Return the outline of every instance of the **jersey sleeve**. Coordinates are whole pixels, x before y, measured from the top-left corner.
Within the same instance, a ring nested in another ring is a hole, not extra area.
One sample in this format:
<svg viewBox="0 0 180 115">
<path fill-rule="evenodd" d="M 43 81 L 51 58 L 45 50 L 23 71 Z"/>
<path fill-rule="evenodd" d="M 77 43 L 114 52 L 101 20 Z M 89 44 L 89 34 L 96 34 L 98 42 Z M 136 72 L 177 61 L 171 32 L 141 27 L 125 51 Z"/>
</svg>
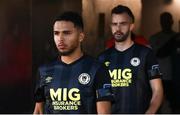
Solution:
<svg viewBox="0 0 180 115">
<path fill-rule="evenodd" d="M 160 68 L 156 58 L 155 55 L 151 49 L 147 55 L 146 67 L 149 79 L 151 79 L 149 80 L 159 78 L 163 75 L 162 74 L 160 70 Z"/>
<path fill-rule="evenodd" d="M 103 64 L 97 71 L 95 78 L 95 83 L 96 93 L 97 101 L 113 101 L 113 95 L 111 87 L 111 83 L 109 74 L 107 69 Z"/>
<path fill-rule="evenodd" d="M 43 78 L 40 74 L 40 71 L 38 71 L 36 82 L 36 85 L 34 95 L 35 102 L 44 102 L 45 101 L 44 92 L 44 82 Z"/>
</svg>

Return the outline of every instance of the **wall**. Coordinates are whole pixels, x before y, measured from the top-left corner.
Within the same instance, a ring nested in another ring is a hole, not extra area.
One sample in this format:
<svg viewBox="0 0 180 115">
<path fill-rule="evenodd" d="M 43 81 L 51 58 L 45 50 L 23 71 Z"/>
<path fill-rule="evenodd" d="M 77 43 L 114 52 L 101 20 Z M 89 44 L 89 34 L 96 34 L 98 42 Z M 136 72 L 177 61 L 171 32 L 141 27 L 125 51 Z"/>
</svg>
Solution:
<svg viewBox="0 0 180 115">
<path fill-rule="evenodd" d="M 31 62 L 32 58 L 31 57 L 31 48 L 30 25 L 30 4 L 31 6 L 30 0 L 0 0 L 0 89 L 1 93 L 0 98 L 0 113 L 31 113 L 32 100 L 31 89 L 31 66 L 32 68 Z"/>
</svg>

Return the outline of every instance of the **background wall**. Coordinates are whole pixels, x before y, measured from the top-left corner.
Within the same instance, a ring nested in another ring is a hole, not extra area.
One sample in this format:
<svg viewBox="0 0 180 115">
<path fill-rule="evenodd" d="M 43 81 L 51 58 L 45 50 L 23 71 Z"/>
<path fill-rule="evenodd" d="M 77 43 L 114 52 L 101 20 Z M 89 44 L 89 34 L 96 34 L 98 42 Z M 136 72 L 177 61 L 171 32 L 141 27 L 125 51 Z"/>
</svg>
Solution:
<svg viewBox="0 0 180 115">
<path fill-rule="evenodd" d="M 32 88 L 31 75 L 32 71 L 31 70 L 32 65 L 31 48 L 32 43 L 31 45 L 30 24 L 31 26 L 30 19 L 30 10 L 31 4 L 30 0 L 1 0 L 0 3 L 0 113 L 31 113 L 32 103 L 32 99 L 31 86 Z"/>
</svg>

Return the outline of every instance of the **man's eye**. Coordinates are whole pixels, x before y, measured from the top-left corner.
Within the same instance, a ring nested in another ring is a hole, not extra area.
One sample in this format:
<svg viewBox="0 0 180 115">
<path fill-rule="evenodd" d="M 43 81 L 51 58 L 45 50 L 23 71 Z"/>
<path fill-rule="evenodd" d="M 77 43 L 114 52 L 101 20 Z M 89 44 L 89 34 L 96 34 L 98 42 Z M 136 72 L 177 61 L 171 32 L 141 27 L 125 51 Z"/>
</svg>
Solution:
<svg viewBox="0 0 180 115">
<path fill-rule="evenodd" d="M 115 26 L 117 25 L 117 23 L 113 23 L 110 25 Z"/>
<path fill-rule="evenodd" d="M 121 23 L 121 25 L 127 25 L 128 23 L 129 22 L 125 22 Z"/>
<path fill-rule="evenodd" d="M 59 33 L 60 32 L 54 31 L 54 35 L 58 35 Z"/>
<path fill-rule="evenodd" d="M 71 34 L 73 32 L 67 31 L 62 32 L 65 34 Z"/>
</svg>

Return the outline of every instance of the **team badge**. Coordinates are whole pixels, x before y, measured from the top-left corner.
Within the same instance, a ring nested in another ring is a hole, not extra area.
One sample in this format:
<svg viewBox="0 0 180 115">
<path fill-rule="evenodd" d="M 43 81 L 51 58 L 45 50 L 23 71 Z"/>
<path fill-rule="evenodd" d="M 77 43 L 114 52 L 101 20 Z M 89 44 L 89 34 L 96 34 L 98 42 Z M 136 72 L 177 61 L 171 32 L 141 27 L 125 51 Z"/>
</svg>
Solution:
<svg viewBox="0 0 180 115">
<path fill-rule="evenodd" d="M 90 75 L 86 73 L 82 73 L 78 78 L 79 82 L 80 83 L 84 85 L 88 84 L 90 81 Z"/>
<path fill-rule="evenodd" d="M 131 65 L 136 66 L 138 66 L 140 63 L 140 59 L 136 57 L 132 58 L 130 61 Z"/>
<path fill-rule="evenodd" d="M 49 76 L 45 79 L 46 83 L 50 83 L 53 78 Z"/>
</svg>

